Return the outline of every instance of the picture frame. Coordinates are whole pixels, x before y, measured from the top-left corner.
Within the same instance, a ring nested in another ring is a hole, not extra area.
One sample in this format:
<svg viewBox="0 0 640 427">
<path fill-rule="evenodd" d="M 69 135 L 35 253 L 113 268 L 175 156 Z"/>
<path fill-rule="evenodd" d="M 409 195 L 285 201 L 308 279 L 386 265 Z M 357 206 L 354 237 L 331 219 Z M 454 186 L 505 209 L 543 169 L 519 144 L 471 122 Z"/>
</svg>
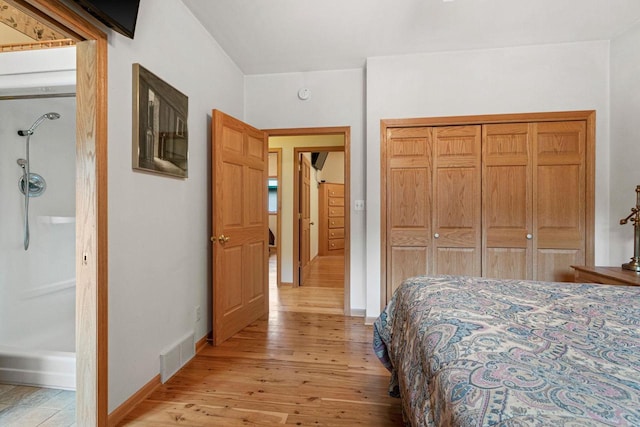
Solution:
<svg viewBox="0 0 640 427">
<path fill-rule="evenodd" d="M 188 175 L 188 97 L 139 64 L 135 62 L 132 67 L 133 81 L 133 113 L 132 170 L 186 179 Z"/>
</svg>

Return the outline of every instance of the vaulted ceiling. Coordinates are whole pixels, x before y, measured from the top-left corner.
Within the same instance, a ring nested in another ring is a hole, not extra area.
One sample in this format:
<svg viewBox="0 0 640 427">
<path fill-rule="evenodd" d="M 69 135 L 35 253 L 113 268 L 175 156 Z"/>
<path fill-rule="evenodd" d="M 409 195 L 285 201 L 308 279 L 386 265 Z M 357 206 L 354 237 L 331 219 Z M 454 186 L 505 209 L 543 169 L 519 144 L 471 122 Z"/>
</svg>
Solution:
<svg viewBox="0 0 640 427">
<path fill-rule="evenodd" d="M 254 74 L 352 68 L 363 67 L 368 57 L 443 51 L 596 40 L 609 40 L 633 26 L 640 18 L 640 0 L 322 0 L 182 0 L 245 74 Z"/>
</svg>

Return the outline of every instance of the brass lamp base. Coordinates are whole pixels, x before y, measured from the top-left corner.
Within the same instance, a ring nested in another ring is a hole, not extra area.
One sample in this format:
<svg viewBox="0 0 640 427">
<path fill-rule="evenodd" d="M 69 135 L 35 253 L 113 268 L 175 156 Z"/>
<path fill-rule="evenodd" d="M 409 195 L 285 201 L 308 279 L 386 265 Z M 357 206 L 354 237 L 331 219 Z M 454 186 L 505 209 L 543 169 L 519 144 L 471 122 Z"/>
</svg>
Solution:
<svg viewBox="0 0 640 427">
<path fill-rule="evenodd" d="M 639 272 L 640 272 L 640 257 L 633 257 L 629 263 L 622 264 L 622 268 L 628 270 Z"/>
</svg>

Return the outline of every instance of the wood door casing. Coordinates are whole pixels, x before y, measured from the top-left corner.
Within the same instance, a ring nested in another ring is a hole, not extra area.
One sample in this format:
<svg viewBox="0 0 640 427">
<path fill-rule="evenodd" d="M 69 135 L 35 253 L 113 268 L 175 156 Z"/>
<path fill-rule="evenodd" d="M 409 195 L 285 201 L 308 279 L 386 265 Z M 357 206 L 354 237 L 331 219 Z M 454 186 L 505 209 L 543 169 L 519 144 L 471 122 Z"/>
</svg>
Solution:
<svg viewBox="0 0 640 427">
<path fill-rule="evenodd" d="M 214 269 L 213 298 L 213 326 L 214 344 L 218 345 L 255 320 L 268 313 L 268 244 L 267 179 L 268 169 L 266 133 L 214 109 L 212 124 L 213 145 L 212 154 L 212 165 L 214 216 L 212 220 Z"/>
<path fill-rule="evenodd" d="M 103 31 L 61 2 L 46 0 L 9 0 L 8 3 L 27 15 L 52 26 L 76 42 L 76 78 L 76 204 L 76 305 L 75 309 L 76 321 L 76 424 L 86 426 L 111 424 L 112 417 L 108 412 L 108 215 L 107 133 L 108 123 L 107 67 L 108 45 L 107 35 Z"/>
</svg>

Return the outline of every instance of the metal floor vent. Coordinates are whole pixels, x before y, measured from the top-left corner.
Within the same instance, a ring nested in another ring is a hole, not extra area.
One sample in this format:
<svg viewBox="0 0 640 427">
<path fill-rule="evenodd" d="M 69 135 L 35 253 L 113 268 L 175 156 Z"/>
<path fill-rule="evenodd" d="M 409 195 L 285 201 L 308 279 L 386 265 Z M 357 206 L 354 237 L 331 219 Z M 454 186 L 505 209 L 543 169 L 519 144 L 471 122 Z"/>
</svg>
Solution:
<svg viewBox="0 0 640 427">
<path fill-rule="evenodd" d="M 160 366 L 161 382 L 164 383 L 167 381 L 176 373 L 190 360 L 195 356 L 195 348 L 194 333 L 192 332 L 173 345 L 167 350 L 160 353 Z"/>
</svg>

